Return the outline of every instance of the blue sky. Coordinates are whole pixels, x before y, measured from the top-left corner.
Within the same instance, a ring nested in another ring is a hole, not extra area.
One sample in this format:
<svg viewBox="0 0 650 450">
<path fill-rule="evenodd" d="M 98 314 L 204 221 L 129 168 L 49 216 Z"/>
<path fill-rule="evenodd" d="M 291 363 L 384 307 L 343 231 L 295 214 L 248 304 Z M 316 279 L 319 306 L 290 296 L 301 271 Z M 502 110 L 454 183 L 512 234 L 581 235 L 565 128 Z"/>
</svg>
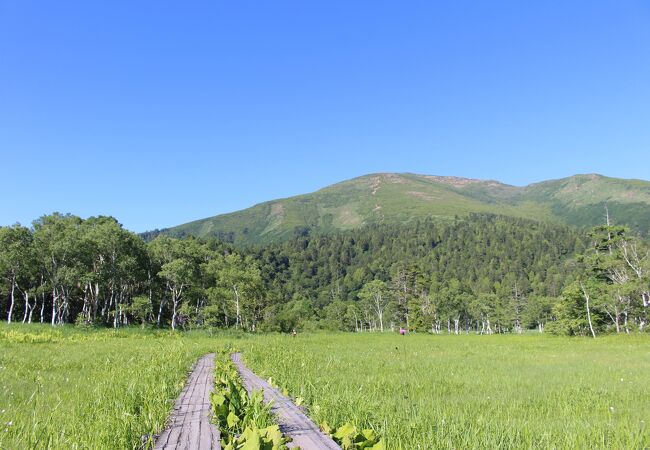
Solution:
<svg viewBox="0 0 650 450">
<path fill-rule="evenodd" d="M 596 172 L 618 177 L 650 179 L 650 3 L 643 1 L 492 2 L 375 1 L 173 1 L 45 2 L 0 0 L 0 225 L 30 221 L 53 210 L 81 215 L 111 214 L 135 232 L 164 227 L 249 206 L 262 201 L 312 191 L 331 183 L 372 172 L 410 172 L 495 179 L 517 185 L 579 173 Z"/>
</svg>

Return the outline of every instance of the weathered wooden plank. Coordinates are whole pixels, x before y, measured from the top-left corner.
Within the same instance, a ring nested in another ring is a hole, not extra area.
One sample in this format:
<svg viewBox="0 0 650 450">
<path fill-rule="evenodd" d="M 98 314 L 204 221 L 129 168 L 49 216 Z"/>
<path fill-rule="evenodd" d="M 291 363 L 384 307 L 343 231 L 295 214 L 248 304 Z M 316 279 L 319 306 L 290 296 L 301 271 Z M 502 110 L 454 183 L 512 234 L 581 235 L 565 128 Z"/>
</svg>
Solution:
<svg viewBox="0 0 650 450">
<path fill-rule="evenodd" d="M 265 402 L 271 402 L 271 411 L 275 416 L 281 431 L 287 436 L 292 437 L 292 442 L 287 446 L 292 447 L 298 447 L 302 450 L 341 450 L 338 444 L 319 430 L 319 429 L 292 401 L 255 374 L 243 364 L 240 353 L 236 353 L 230 356 L 238 369 L 244 385 L 249 393 L 259 390 L 263 391 Z"/>
<path fill-rule="evenodd" d="M 155 442 L 154 449 L 159 450 L 221 450 L 220 434 L 217 428 L 210 420 L 212 416 L 210 401 L 210 395 L 213 389 L 214 353 L 204 356 L 198 360 L 191 373 L 184 388 L 178 398 L 168 421 L 168 425 Z"/>
</svg>

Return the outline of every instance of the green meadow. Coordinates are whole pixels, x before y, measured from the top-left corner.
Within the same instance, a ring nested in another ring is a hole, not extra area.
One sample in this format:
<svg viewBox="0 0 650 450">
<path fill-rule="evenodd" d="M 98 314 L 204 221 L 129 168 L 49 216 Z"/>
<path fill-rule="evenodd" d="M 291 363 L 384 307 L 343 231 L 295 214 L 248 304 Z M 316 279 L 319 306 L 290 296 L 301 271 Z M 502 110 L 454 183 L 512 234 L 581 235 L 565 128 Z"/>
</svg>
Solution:
<svg viewBox="0 0 650 450">
<path fill-rule="evenodd" d="M 142 437 L 159 431 L 163 426 L 176 397 L 181 390 L 189 368 L 197 357 L 214 350 L 216 343 L 207 337 L 175 334 L 167 332 L 151 333 L 138 330 L 116 331 L 78 331 L 70 327 L 55 328 L 30 326 L 26 327 L 1 325 L 0 333 L 0 449 L 42 448 L 73 449 L 111 448 L 116 449 L 140 448 Z"/>
<path fill-rule="evenodd" d="M 130 329 L 116 331 L 1 325 L 0 338 L 0 449 L 31 448 L 83 449 L 94 448 L 140 448 L 150 446 L 146 438 L 160 431 L 194 360 L 200 355 L 228 347 L 242 350 L 248 366 L 302 402 L 315 422 L 333 427 L 347 423 L 377 431 L 389 449 L 476 448 L 641 448 L 650 446 L 650 393 L 647 388 L 647 375 L 650 371 L 650 339 L 646 336 L 610 336 L 594 340 L 533 335 L 455 336 L 326 333 L 300 334 L 295 338 L 278 334 L 256 335 L 199 332 L 177 333 Z"/>
<path fill-rule="evenodd" d="M 424 335 L 365 334 L 314 334 L 293 339 L 285 336 L 267 337 L 263 347 L 251 341 L 244 352 L 248 366 L 305 401 L 314 420 L 334 424 L 350 421 L 361 427 L 372 428 L 386 439 L 387 447 L 395 449 L 469 448 L 642 448 L 650 446 L 650 393 L 647 388 L 647 375 L 650 370 L 650 339 L 645 336 L 613 336 L 596 339 L 551 337 L 536 335 L 503 335 L 499 336 L 453 335 L 434 336 Z"/>
</svg>

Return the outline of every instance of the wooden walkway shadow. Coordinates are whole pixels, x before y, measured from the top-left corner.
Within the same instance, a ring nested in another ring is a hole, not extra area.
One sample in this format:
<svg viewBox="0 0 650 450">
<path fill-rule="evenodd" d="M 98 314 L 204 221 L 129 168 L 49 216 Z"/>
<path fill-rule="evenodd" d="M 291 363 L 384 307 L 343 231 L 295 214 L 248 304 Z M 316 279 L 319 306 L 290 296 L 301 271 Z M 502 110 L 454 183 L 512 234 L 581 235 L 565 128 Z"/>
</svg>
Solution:
<svg viewBox="0 0 650 450">
<path fill-rule="evenodd" d="M 275 416 L 283 434 L 292 438 L 292 442 L 288 444 L 289 448 L 299 446 L 301 450 L 341 450 L 338 444 L 319 430 L 317 426 L 288 398 L 284 396 L 276 389 L 271 386 L 264 380 L 255 374 L 243 364 L 240 353 L 236 353 L 230 356 L 238 369 L 244 385 L 250 394 L 254 391 L 263 390 L 265 403 L 272 402 L 271 411 Z"/>
<path fill-rule="evenodd" d="M 221 450 L 220 434 L 217 428 L 210 420 L 212 416 L 210 401 L 210 397 L 214 384 L 214 354 L 209 354 L 200 358 L 195 365 L 183 390 L 177 400 L 173 411 L 170 416 L 167 427 L 160 435 L 155 443 L 154 449 L 177 450 Z"/>
</svg>

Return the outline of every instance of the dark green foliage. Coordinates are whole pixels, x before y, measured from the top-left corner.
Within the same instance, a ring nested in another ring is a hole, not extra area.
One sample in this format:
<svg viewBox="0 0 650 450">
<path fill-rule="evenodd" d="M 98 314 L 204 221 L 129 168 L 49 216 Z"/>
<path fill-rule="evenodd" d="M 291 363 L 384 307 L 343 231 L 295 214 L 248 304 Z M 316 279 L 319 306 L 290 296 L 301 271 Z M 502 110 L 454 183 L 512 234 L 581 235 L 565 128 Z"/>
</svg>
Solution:
<svg viewBox="0 0 650 450">
<path fill-rule="evenodd" d="M 395 298 L 400 291 L 406 290 L 406 297 L 393 304 L 393 322 L 396 314 L 405 326 L 405 309 L 416 315 L 424 295 L 435 300 L 445 296 L 468 297 L 459 301 L 464 304 L 480 293 L 493 294 L 505 302 L 509 301 L 517 284 L 522 299 L 531 295 L 557 297 L 575 272 L 570 257 L 584 249 L 586 241 L 579 233 L 567 227 L 512 218 L 484 215 L 471 215 L 468 219 L 445 225 L 429 220 L 402 226 L 393 225 L 373 226 L 347 232 L 294 239 L 283 243 L 269 245 L 257 251 L 256 256 L 262 263 L 263 277 L 267 285 L 287 301 L 298 296 L 309 295 L 312 304 L 320 309 L 335 302 L 340 313 L 320 316 L 331 324 L 334 316 L 339 316 L 341 325 L 345 322 L 344 305 L 356 302 L 358 294 L 364 285 L 376 279 L 391 284 Z M 395 285 L 402 282 L 402 290 Z"/>
<path fill-rule="evenodd" d="M 650 248 L 646 242 L 634 236 L 630 236 L 626 227 L 607 225 L 598 225 L 588 234 L 591 241 L 589 248 L 577 258 L 580 267 L 579 278 L 564 290 L 562 297 L 553 307 L 554 322 L 548 330 L 555 334 L 580 335 L 588 334 L 594 337 L 601 332 L 645 331 L 648 323 L 648 309 L 650 305 Z"/>
<path fill-rule="evenodd" d="M 632 203 L 601 203 L 578 207 L 571 207 L 567 205 L 559 204 L 552 205 L 554 214 L 564 218 L 564 222 L 568 224 L 583 227 L 590 227 L 603 223 L 605 207 L 607 207 L 611 216 L 617 218 L 617 222 L 626 224 L 632 229 L 646 237 L 650 236 L 650 204 L 638 202 Z"/>
<path fill-rule="evenodd" d="M 315 233 L 299 230 L 292 239 L 244 249 L 213 239 L 176 239 L 162 234 L 148 244 L 123 228 L 112 218 L 101 217 L 86 219 L 55 214 L 38 219 L 32 230 L 20 227 L 2 228 L 0 255 L 0 308 L 13 320 L 122 326 L 132 323 L 187 329 L 198 327 L 233 327 L 251 331 L 266 330 L 286 332 L 324 328 L 349 331 L 394 330 L 465 333 L 472 331 L 485 334 L 535 329 L 567 334 L 585 334 L 586 299 L 574 286 L 587 287 L 591 298 L 592 327 L 597 331 L 644 329 L 647 319 L 646 304 L 650 303 L 648 256 L 646 242 L 629 237 L 625 227 L 598 226 L 588 235 L 568 226 L 504 216 L 474 214 L 445 223 L 430 219 L 400 224 L 377 224 L 335 233 Z"/>
</svg>

